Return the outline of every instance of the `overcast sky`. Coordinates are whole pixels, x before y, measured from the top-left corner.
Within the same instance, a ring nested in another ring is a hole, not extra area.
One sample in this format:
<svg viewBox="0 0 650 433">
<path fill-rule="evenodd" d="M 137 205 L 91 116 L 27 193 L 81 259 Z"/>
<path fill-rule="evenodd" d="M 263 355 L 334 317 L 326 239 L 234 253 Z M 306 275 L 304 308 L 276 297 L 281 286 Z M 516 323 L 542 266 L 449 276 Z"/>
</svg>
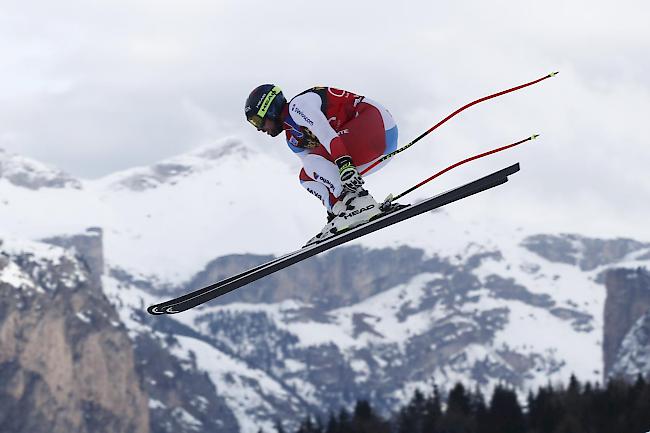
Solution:
<svg viewBox="0 0 650 433">
<path fill-rule="evenodd" d="M 264 81 L 279 84 L 289 96 L 317 84 L 338 86 L 371 97 L 389 107 L 399 124 L 402 145 L 460 106 L 478 97 L 538 78 L 557 69 L 561 74 L 534 87 L 473 107 L 391 162 L 383 176 L 399 177 L 399 190 L 464 157 L 541 132 L 540 140 L 451 175 L 440 185 L 450 185 L 514 161 L 522 162 L 522 172 L 507 191 L 467 206 L 476 213 L 479 206 L 493 206 L 497 213 L 521 221 L 554 223 L 559 230 L 581 228 L 590 234 L 634 236 L 650 242 L 650 146 L 647 129 L 650 106 L 650 2 L 643 0 L 458 1 L 445 3 L 428 1 L 301 1 L 108 0 L 2 1 L 0 5 L 0 147 L 44 161 L 82 178 L 94 178 L 131 166 L 148 164 L 233 134 L 272 152 L 287 152 L 281 140 L 258 135 L 243 119 L 243 102 L 251 89 Z"/>
</svg>

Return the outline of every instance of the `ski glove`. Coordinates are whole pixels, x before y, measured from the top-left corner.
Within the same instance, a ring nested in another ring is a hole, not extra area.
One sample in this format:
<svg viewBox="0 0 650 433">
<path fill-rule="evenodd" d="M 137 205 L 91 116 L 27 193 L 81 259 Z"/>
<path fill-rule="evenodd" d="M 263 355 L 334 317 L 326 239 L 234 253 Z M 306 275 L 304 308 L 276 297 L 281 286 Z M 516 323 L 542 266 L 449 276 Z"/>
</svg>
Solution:
<svg viewBox="0 0 650 433">
<path fill-rule="evenodd" d="M 335 161 L 339 169 L 339 174 L 342 185 L 345 190 L 352 192 L 354 192 L 361 188 L 364 182 L 355 165 L 354 165 L 350 156 L 347 155 L 340 157 Z"/>
</svg>

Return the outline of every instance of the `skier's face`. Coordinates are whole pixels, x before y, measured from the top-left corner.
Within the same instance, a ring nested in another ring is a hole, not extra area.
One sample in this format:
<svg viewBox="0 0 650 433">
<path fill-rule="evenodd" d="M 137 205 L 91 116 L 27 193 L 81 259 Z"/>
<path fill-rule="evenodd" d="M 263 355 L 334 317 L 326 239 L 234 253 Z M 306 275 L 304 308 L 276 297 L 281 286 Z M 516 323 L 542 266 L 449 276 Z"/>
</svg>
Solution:
<svg viewBox="0 0 650 433">
<path fill-rule="evenodd" d="M 274 137 L 280 134 L 283 130 L 281 122 L 269 119 L 265 119 L 263 126 L 259 130 L 266 133 L 271 136 Z"/>
</svg>

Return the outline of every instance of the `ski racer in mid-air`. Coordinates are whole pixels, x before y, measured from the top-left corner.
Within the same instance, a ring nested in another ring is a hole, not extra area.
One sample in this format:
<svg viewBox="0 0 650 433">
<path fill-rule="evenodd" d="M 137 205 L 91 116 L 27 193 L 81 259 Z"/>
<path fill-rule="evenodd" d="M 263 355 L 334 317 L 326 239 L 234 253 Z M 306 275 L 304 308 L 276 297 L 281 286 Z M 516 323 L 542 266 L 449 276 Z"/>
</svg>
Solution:
<svg viewBox="0 0 650 433">
<path fill-rule="evenodd" d="M 327 224 L 307 245 L 323 240 L 342 230 L 360 225 L 381 213 L 379 204 L 363 186 L 364 180 L 359 173 L 383 156 L 395 150 L 397 146 L 398 129 L 390 113 L 377 102 L 351 92 L 330 87 L 315 87 L 302 92 L 287 102 L 280 88 L 272 84 L 264 84 L 254 89 L 246 100 L 245 113 L 247 120 L 257 129 L 274 137 L 285 131 L 289 148 L 301 159 L 303 166 L 299 175 L 301 185 L 320 200 L 327 210 Z M 365 174 L 370 174 L 385 165 L 384 161 Z"/>
</svg>

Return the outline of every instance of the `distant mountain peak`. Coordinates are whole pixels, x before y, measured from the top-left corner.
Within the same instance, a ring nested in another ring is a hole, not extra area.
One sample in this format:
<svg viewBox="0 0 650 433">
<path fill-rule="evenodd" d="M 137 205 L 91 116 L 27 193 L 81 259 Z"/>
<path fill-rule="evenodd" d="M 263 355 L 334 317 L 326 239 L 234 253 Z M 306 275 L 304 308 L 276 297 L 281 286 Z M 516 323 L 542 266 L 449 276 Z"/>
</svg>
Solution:
<svg viewBox="0 0 650 433">
<path fill-rule="evenodd" d="M 249 146 L 248 146 L 240 139 L 232 137 L 228 137 L 213 143 L 200 146 L 189 153 L 190 155 L 211 160 L 215 160 L 220 159 L 226 156 L 237 155 L 246 158 L 258 152 Z"/>
<path fill-rule="evenodd" d="M 20 155 L 10 153 L 0 148 L 0 180 L 4 179 L 16 186 L 33 190 L 37 190 L 43 188 L 57 188 L 62 189 L 67 188 L 82 189 L 81 182 L 60 170 L 37 161 Z"/>
<path fill-rule="evenodd" d="M 230 137 L 216 142 L 198 147 L 189 152 L 171 157 L 160 161 L 149 166 L 137 167 L 110 175 L 104 179 L 105 183 L 109 184 L 111 189 L 126 189 L 138 192 L 154 189 L 166 184 L 174 184 L 181 179 L 200 172 L 211 169 L 218 163 L 227 158 L 247 159 L 258 152 L 239 139 Z"/>
</svg>

